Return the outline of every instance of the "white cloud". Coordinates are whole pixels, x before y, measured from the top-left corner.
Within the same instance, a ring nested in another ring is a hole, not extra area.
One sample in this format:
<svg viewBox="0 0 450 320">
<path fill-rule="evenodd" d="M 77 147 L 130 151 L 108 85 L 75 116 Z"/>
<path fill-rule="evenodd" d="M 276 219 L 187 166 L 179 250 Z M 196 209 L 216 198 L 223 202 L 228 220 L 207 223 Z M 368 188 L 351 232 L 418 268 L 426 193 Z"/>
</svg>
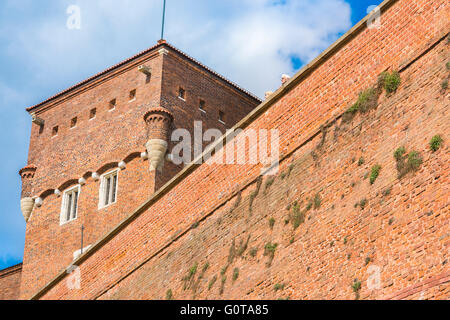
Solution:
<svg viewBox="0 0 450 320">
<path fill-rule="evenodd" d="M 294 56 L 305 62 L 309 61 L 328 46 L 341 33 L 351 26 L 349 5 L 344 0 L 292 0 L 280 1 L 258 0 L 199 1 L 169 0 L 167 8 L 166 38 L 171 43 L 246 88 L 262 97 L 266 90 L 275 89 L 279 86 L 281 73 L 295 73 L 290 59 Z M 82 24 L 82 30 L 69 30 L 65 27 L 66 11 L 61 9 L 61 15 L 48 17 L 36 26 L 30 25 L 15 36 L 8 48 L 10 53 L 22 55 L 34 67 L 36 80 L 49 84 L 66 85 L 83 79 L 122 59 L 154 44 L 160 33 L 161 5 L 160 1 L 131 0 L 123 1 L 109 0 L 89 1 L 80 1 Z"/>
</svg>

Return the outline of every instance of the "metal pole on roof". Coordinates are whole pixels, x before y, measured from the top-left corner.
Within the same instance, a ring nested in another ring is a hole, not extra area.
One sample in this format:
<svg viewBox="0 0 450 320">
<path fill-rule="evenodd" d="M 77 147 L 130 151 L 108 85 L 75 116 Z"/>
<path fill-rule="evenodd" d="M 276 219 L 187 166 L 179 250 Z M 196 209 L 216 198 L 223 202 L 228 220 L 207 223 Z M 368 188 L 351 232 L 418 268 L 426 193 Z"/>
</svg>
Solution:
<svg viewBox="0 0 450 320">
<path fill-rule="evenodd" d="M 164 0 L 163 3 L 163 11 L 162 22 L 161 39 L 162 41 L 164 38 L 164 34 L 165 20 L 166 4 L 166 0 Z"/>
</svg>

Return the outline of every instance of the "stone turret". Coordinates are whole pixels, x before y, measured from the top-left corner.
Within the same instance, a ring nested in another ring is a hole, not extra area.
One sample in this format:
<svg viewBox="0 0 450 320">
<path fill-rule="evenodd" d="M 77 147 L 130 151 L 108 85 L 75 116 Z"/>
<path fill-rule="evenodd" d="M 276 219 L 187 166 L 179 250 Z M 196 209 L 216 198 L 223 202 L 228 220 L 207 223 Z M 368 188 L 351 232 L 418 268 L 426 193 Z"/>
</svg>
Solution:
<svg viewBox="0 0 450 320">
<path fill-rule="evenodd" d="M 26 222 L 28 222 L 34 207 L 34 200 L 32 197 L 32 184 L 35 173 L 37 168 L 33 165 L 29 165 L 18 171 L 22 179 L 22 185 L 21 206 L 21 210 Z"/>
<path fill-rule="evenodd" d="M 173 118 L 172 113 L 163 107 L 156 107 L 151 109 L 144 115 L 144 120 L 147 126 L 147 134 L 148 140 L 146 144 L 146 147 L 150 164 L 150 170 L 153 171 L 157 170 L 161 172 L 163 167 L 166 153 L 168 148 Z"/>
</svg>

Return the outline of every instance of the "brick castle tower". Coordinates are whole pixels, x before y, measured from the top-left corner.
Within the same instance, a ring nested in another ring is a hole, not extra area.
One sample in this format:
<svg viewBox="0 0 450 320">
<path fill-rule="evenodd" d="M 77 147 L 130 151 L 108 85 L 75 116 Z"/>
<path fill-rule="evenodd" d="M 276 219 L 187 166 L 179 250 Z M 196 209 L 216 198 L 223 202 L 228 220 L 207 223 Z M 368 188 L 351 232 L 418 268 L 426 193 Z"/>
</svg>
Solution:
<svg viewBox="0 0 450 320">
<path fill-rule="evenodd" d="M 216 128 L 224 133 L 258 105 L 260 100 L 188 56 L 164 41 L 159 41 L 157 45 L 28 109 L 33 118 L 28 163 L 20 172 L 23 182 L 21 208 L 27 224 L 22 281 L 22 296 L 26 297 L 43 285 L 81 253 L 81 237 L 85 249 L 96 242 L 129 214 L 136 205 L 143 202 L 181 170 L 184 165 L 175 165 L 170 161 L 171 133 L 174 129 L 183 128 L 193 133 L 194 121 L 202 121 L 203 129 Z M 41 271 L 45 264 L 45 273 Z"/>
</svg>

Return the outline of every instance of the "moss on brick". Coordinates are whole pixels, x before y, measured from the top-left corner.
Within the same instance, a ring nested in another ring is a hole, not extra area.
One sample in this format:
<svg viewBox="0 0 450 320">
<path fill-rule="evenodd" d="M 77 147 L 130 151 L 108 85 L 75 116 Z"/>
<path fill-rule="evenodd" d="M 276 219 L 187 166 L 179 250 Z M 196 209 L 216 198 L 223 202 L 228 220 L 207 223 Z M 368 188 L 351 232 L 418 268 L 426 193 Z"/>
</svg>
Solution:
<svg viewBox="0 0 450 320">
<path fill-rule="evenodd" d="M 441 136 L 439 135 L 435 135 L 430 141 L 429 145 L 432 152 L 436 152 L 441 146 L 443 142 L 443 140 Z"/>
</svg>

